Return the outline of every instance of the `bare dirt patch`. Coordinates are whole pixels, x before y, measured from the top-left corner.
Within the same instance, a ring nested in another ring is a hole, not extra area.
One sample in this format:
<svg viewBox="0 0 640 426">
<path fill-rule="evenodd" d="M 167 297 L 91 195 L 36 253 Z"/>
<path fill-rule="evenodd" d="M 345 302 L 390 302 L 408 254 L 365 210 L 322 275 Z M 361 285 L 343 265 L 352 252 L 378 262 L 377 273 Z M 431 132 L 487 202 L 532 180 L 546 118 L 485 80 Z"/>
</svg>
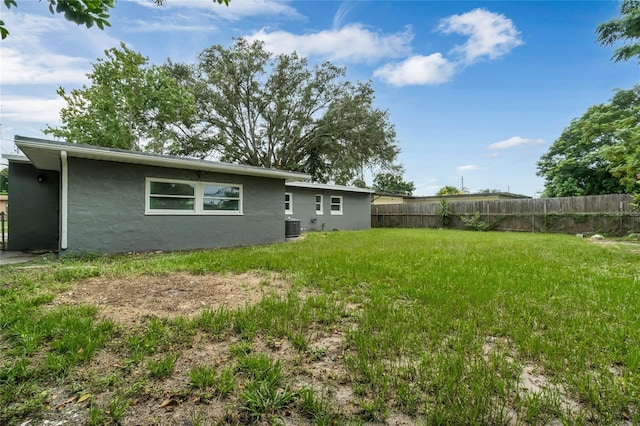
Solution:
<svg viewBox="0 0 640 426">
<path fill-rule="evenodd" d="M 224 306 L 230 310 L 257 303 L 267 294 L 285 294 L 290 287 L 290 283 L 277 273 L 251 272 L 240 274 L 227 274 L 193 275 L 182 272 L 159 276 L 144 276 L 121 278 L 98 277 L 80 281 L 71 289 L 58 295 L 52 303 L 56 305 L 74 305 L 85 303 L 98 306 L 101 310 L 102 315 L 119 323 L 126 324 L 136 323 L 146 316 L 156 316 L 173 318 L 179 316 L 191 317 L 197 315 L 203 308 L 214 309 Z"/>
</svg>

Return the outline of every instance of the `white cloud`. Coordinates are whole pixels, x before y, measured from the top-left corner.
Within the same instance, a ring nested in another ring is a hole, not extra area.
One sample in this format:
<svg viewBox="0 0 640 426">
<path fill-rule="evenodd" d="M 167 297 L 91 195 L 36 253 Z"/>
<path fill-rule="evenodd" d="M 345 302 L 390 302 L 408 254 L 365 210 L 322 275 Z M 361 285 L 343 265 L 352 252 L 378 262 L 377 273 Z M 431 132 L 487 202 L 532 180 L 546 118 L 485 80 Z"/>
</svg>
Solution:
<svg viewBox="0 0 640 426">
<path fill-rule="evenodd" d="M 456 33 L 469 36 L 467 42 L 454 48 L 451 52 L 461 54 L 465 63 L 470 64 L 484 57 L 495 59 L 508 53 L 514 48 L 522 44 L 522 40 L 519 37 L 519 32 L 512 21 L 503 15 L 494 13 L 483 9 L 476 9 L 460 15 L 453 15 L 441 20 L 438 30 L 446 34 Z"/>
<path fill-rule="evenodd" d="M 417 55 L 410 57 L 403 62 L 386 64 L 374 72 L 374 76 L 378 77 L 384 81 L 396 86 L 415 85 L 430 85 L 441 84 L 451 80 L 455 72 L 455 65 L 450 62 L 439 53 L 435 53 L 428 56 Z"/>
<path fill-rule="evenodd" d="M 198 24 L 194 24 L 193 19 L 187 16 L 179 16 L 166 19 L 160 18 L 156 19 L 152 22 L 141 20 L 134 20 L 129 23 L 128 28 L 133 31 L 141 33 L 152 32 L 174 33 L 181 32 L 189 32 L 202 33 L 217 32 L 218 28 L 214 25 Z"/>
<path fill-rule="evenodd" d="M 46 123 L 51 125 L 55 125 L 59 124 L 59 111 L 66 106 L 66 102 L 61 98 L 46 98 L 31 96 L 3 96 L 2 101 L 2 115 L 3 119 L 16 123 Z"/>
<path fill-rule="evenodd" d="M 211 13 L 229 21 L 236 21 L 250 16 L 273 15 L 281 15 L 290 18 L 301 18 L 295 9 L 288 5 L 286 1 L 262 0 L 238 0 L 230 2 L 229 6 L 217 4 L 217 1 L 207 0 L 166 0 L 161 7 L 150 0 L 134 0 L 137 4 L 158 10 L 184 8 L 189 8 L 203 10 Z"/>
<path fill-rule="evenodd" d="M 403 32 L 386 35 L 373 32 L 365 28 L 360 24 L 350 24 L 338 29 L 324 30 L 314 34 L 298 35 L 284 31 L 277 31 L 269 32 L 263 29 L 246 38 L 250 40 L 260 40 L 264 42 L 266 49 L 276 54 L 296 52 L 302 56 L 318 56 L 332 60 L 342 60 L 354 62 L 370 62 L 386 58 L 402 57 L 410 53 L 410 44 L 414 37 L 413 33 L 409 27 Z"/>
<path fill-rule="evenodd" d="M 37 54 L 33 51 L 21 51 L 11 48 L 2 48 L 0 53 L 2 85 L 48 84 L 79 83 L 87 80 L 85 75 L 88 70 L 89 62 L 86 58 L 82 58 L 56 54 L 49 52 L 41 52 Z"/>
<path fill-rule="evenodd" d="M 438 183 L 438 180 L 435 178 L 422 178 L 424 179 L 414 181 L 416 188 L 413 195 L 419 196 L 423 196 L 434 195 L 443 185 Z"/>
<path fill-rule="evenodd" d="M 106 48 L 117 45 L 117 40 L 107 35 L 102 31 L 84 28 L 70 23 L 59 17 L 48 17 L 15 12 L 5 14 L 6 24 L 10 31 L 9 37 L 2 41 L 0 52 L 0 69 L 2 77 L 1 85 L 68 84 L 82 83 L 87 80 L 85 74 L 91 70 L 91 60 L 77 53 L 83 53 L 99 55 Z M 74 55 L 60 53 L 62 48 L 72 44 Z M 81 37 L 76 36 L 81 33 Z"/>
<path fill-rule="evenodd" d="M 481 169 L 481 167 L 477 165 L 463 165 L 456 168 L 460 171 L 475 171 Z"/>
<path fill-rule="evenodd" d="M 544 145 L 545 141 L 542 139 L 535 139 L 523 138 L 519 136 L 515 136 L 508 139 L 499 142 L 493 143 L 488 146 L 489 149 L 504 149 L 518 146 L 529 145 Z"/>
</svg>

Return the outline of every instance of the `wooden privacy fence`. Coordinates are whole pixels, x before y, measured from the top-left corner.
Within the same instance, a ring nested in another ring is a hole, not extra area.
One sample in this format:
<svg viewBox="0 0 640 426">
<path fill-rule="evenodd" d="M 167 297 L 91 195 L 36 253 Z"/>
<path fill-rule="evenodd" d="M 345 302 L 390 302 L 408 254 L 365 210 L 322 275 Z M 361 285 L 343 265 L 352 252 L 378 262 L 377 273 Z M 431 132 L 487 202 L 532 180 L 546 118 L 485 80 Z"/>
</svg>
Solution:
<svg viewBox="0 0 640 426">
<path fill-rule="evenodd" d="M 450 215 L 446 227 L 458 229 L 469 228 L 464 219 L 479 214 L 478 219 L 488 225 L 489 229 L 506 231 L 543 232 L 620 235 L 640 232 L 640 213 L 632 211 L 632 196 L 627 194 L 612 194 L 595 196 L 552 198 L 473 201 L 446 201 Z M 372 227 L 443 228 L 443 223 L 440 203 L 436 201 L 381 205 L 371 205 Z"/>
</svg>

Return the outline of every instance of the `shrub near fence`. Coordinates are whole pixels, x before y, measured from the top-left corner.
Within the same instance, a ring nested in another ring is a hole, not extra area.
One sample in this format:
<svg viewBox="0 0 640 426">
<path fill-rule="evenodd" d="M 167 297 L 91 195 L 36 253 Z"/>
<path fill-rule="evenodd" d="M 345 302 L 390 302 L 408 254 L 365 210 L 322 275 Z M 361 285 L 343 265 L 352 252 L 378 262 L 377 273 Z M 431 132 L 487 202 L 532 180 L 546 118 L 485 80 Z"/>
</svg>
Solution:
<svg viewBox="0 0 640 426">
<path fill-rule="evenodd" d="M 640 213 L 631 209 L 632 196 L 627 194 L 614 194 L 597 196 L 527 199 L 474 201 L 448 201 L 450 214 L 448 227 L 456 229 L 468 229 L 462 218 L 479 213 L 481 219 L 490 225 L 490 229 L 505 231 L 575 233 L 589 234 L 598 233 L 610 235 L 623 235 L 640 232 Z M 439 212 L 440 204 L 436 202 L 378 205 L 371 205 L 372 227 L 442 228 L 442 218 Z"/>
</svg>

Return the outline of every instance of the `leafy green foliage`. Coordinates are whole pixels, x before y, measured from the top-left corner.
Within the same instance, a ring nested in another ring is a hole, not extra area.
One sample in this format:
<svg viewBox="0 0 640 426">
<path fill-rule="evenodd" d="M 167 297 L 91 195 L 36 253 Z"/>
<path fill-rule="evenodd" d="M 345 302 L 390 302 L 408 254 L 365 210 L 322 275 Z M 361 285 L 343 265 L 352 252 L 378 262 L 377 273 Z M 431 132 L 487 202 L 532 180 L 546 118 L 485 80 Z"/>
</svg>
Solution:
<svg viewBox="0 0 640 426">
<path fill-rule="evenodd" d="M 399 151 L 396 145 L 394 127 L 389 123 L 388 112 L 373 107 L 374 93 L 370 83 L 354 83 L 344 80 L 346 70 L 326 62 L 310 68 L 306 59 L 294 54 L 275 56 L 265 50 L 262 42 L 238 39 L 231 48 L 215 45 L 201 52 L 195 66 L 167 63 L 177 79 L 194 94 L 198 111 L 176 136 L 171 149 L 172 154 L 204 157 L 214 154 L 228 162 L 306 172 L 311 174 L 316 181 L 344 184 L 361 177 L 364 168 L 390 168 Z"/>
<path fill-rule="evenodd" d="M 53 14 L 63 14 L 66 19 L 79 25 L 83 25 L 90 29 L 94 24 L 101 30 L 111 26 L 108 20 L 110 9 L 114 8 L 116 0 L 75 0 L 71 1 L 65 0 L 48 0 L 49 6 L 49 11 Z M 10 34 L 6 28 L 4 22 L 0 19 L 0 35 L 3 40 Z M 4 0 L 5 5 L 8 9 L 18 6 L 17 0 Z M 217 0 L 218 3 L 228 5 L 231 0 Z M 162 5 L 165 0 L 155 0 L 155 4 Z"/>
<path fill-rule="evenodd" d="M 483 220 L 479 212 L 474 213 L 476 214 L 461 215 L 460 218 L 463 222 L 467 228 L 477 231 L 486 231 L 491 229 L 491 224 Z"/>
<path fill-rule="evenodd" d="M 193 96 L 178 84 L 165 67 L 148 66 L 148 59 L 126 47 L 122 42 L 119 48 L 112 48 L 105 51 L 106 58 L 99 58 L 88 76 L 92 84 L 67 93 L 64 88 L 59 88 L 58 93 L 68 104 L 60 112 L 62 126 L 58 128 L 47 127 L 43 132 L 71 142 L 133 150 L 145 150 L 162 153 L 175 125 L 194 113 L 195 107 Z"/>
<path fill-rule="evenodd" d="M 537 163 L 538 170 L 537 174 L 545 178 L 545 189 L 542 195 L 548 197 L 578 196 L 632 192 L 635 185 L 635 176 L 640 166 L 640 148 L 638 148 L 640 139 L 640 84 L 629 90 L 620 90 L 616 92 L 610 103 L 590 107 L 584 115 L 570 124 Z"/>
<path fill-rule="evenodd" d="M 8 190 L 8 167 L 4 167 L 6 168 L 0 169 L 0 193 L 6 193 Z"/>
<path fill-rule="evenodd" d="M 450 185 L 446 186 L 445 186 L 439 190 L 436 194 L 437 196 L 456 195 L 462 194 L 466 193 L 462 190 L 454 186 L 448 186 Z"/>
<path fill-rule="evenodd" d="M 411 196 L 415 190 L 415 184 L 411 181 L 404 181 L 401 173 L 394 173 L 389 172 L 385 173 L 379 173 L 374 177 L 373 186 L 375 190 L 385 192 L 394 193 Z"/>
<path fill-rule="evenodd" d="M 441 218 L 442 224 L 443 227 L 447 227 L 449 225 L 451 216 L 451 212 L 450 207 L 447 200 L 445 198 L 441 198 L 439 202 L 438 210 L 438 214 Z"/>
<path fill-rule="evenodd" d="M 623 60 L 628 60 L 637 56 L 640 63 L 640 0 L 622 0 L 620 7 L 620 17 L 600 24 L 597 29 L 598 41 L 602 45 L 612 45 L 619 42 L 626 42 L 628 43 L 615 49 L 612 59 L 617 62 Z"/>
<path fill-rule="evenodd" d="M 90 29 L 95 24 L 98 28 L 103 29 L 110 26 L 108 19 L 110 16 L 108 12 L 115 6 L 115 0 L 77 0 L 73 1 L 57 0 L 48 0 L 49 6 L 49 11 L 53 14 L 63 14 L 66 19 L 79 25 L 83 25 Z M 9 33 L 5 26 L 4 22 L 0 20 L 0 34 L 2 39 L 5 39 Z M 12 7 L 18 7 L 17 0 L 4 0 L 4 4 L 8 9 Z"/>
</svg>

